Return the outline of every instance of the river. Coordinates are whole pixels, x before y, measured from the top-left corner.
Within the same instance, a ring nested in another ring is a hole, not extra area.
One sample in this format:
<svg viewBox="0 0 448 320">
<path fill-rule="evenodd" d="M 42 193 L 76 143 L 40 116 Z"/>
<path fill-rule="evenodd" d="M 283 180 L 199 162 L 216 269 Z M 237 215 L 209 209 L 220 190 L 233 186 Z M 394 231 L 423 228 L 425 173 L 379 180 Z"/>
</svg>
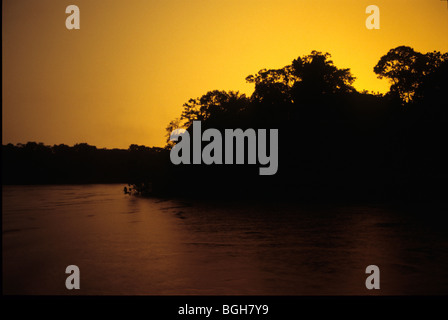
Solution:
<svg viewBox="0 0 448 320">
<path fill-rule="evenodd" d="M 2 198 L 3 268 L 3 294 L 57 295 L 61 294 L 108 295 L 415 295 L 448 294 L 448 234 L 445 220 L 431 209 L 404 210 L 382 205 L 300 205 L 290 201 L 281 203 L 183 200 L 163 198 L 143 198 L 123 194 L 123 185 L 3 186 Z M 66 275 L 65 270 L 68 265 L 77 265 L 80 270 L 80 290 L 68 290 L 65 286 Z M 365 268 L 370 265 L 377 265 L 380 270 L 380 290 L 367 290 Z"/>
</svg>

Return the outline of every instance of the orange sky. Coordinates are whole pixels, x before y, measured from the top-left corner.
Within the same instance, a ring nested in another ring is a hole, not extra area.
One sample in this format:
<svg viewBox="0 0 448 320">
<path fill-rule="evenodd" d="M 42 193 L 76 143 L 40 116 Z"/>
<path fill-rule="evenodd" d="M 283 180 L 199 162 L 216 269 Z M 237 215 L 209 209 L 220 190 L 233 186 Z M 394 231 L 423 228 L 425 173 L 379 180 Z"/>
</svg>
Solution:
<svg viewBox="0 0 448 320">
<path fill-rule="evenodd" d="M 448 52 L 448 10 L 446 2 L 439 0 L 164 0 L 110 0 L 106 1 L 78 0 L 3 1 L 2 45 L 3 85 L 2 130 L 3 144 L 34 141 L 51 145 L 62 143 L 70 145 L 81 142 L 108 148 L 126 148 L 133 143 L 151 146 L 164 146 L 165 126 L 181 112 L 183 103 L 214 89 L 239 91 L 250 94 L 254 88 L 245 82 L 245 77 L 264 68 L 280 68 L 290 63 L 294 59 L 316 50 L 331 53 L 334 63 L 340 68 L 349 67 L 357 78 L 355 88 L 384 92 L 388 90 L 388 81 L 377 79 L 372 68 L 388 50 L 399 45 L 408 45 L 423 53 L 434 50 Z M 65 26 L 65 8 L 73 3 L 80 8 L 81 30 L 67 30 Z M 369 30 L 365 28 L 366 6 L 374 4 L 380 8 L 381 30 Z"/>
</svg>

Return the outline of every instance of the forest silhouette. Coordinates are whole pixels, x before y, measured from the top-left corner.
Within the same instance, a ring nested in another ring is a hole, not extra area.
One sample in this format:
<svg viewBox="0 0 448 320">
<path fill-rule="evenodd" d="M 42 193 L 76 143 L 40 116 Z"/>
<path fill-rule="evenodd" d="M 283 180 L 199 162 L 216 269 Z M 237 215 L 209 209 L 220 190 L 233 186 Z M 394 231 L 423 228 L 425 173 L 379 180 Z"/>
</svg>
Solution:
<svg viewBox="0 0 448 320">
<path fill-rule="evenodd" d="M 407 46 L 399 46 L 386 53 L 373 68 L 378 77 L 388 80 L 392 86 L 387 94 L 357 91 L 353 86 L 355 78 L 349 68 L 339 68 L 333 64 L 330 54 L 313 51 L 308 55 L 299 57 L 281 69 L 263 69 L 245 79 L 254 85 L 254 92 L 250 97 L 235 91 L 211 91 L 196 99 L 191 99 L 183 105 L 182 114 L 167 125 L 167 146 L 161 148 L 132 145 L 126 150 L 114 150 L 99 149 L 84 143 L 71 147 L 64 145 L 46 146 L 41 143 L 13 144 L 2 145 L 2 184 L 128 183 L 142 191 L 142 185 L 151 185 L 151 191 L 156 195 L 239 197 L 273 197 L 282 196 L 323 201 L 327 199 L 357 199 L 379 200 L 408 199 L 417 200 L 444 199 L 448 177 L 446 147 L 448 135 L 448 53 L 430 52 L 423 54 Z M 222 132 L 226 129 L 279 129 L 279 165 L 277 174 L 272 176 L 258 176 L 258 165 L 172 165 L 168 156 L 174 142 L 169 141 L 169 134 L 178 127 L 191 131 L 194 120 L 201 120 L 203 130 L 214 127 Z"/>
</svg>

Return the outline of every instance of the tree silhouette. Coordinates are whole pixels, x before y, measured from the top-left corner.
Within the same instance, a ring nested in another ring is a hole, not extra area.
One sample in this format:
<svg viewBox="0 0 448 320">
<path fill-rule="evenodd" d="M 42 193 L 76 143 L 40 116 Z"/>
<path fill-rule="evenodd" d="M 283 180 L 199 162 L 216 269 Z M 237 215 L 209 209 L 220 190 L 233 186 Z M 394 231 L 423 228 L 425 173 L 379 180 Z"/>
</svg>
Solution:
<svg viewBox="0 0 448 320">
<path fill-rule="evenodd" d="M 299 57 L 281 69 L 263 69 L 245 79 L 254 85 L 254 93 L 249 97 L 234 91 L 213 90 L 184 104 L 180 116 L 169 123 L 166 129 L 168 141 L 166 149 L 149 147 L 133 144 L 126 150 L 114 150 L 99 149 L 86 143 L 79 143 L 72 147 L 64 145 L 46 146 L 41 143 L 31 142 L 14 146 L 10 144 L 2 147 L 2 179 L 4 183 L 83 183 L 130 182 L 142 193 L 151 189 L 159 192 L 201 195 L 238 193 L 269 196 L 287 193 L 293 198 L 313 197 L 319 200 L 323 197 L 361 196 L 417 199 L 421 196 L 446 195 L 441 184 L 448 185 L 448 157 L 444 152 L 448 134 L 448 54 L 435 51 L 422 54 L 409 47 L 401 46 L 391 50 L 380 59 L 374 69 L 378 77 L 388 79 L 392 84 L 389 92 L 385 95 L 356 91 L 353 87 L 354 77 L 348 68 L 339 68 L 333 64 L 330 54 L 313 51 L 308 55 Z M 279 129 L 279 171 L 273 176 L 258 176 L 258 165 L 172 165 L 168 149 L 174 145 L 168 138 L 173 130 L 181 128 L 191 131 L 193 120 L 201 120 L 202 129 L 215 128 L 222 132 L 226 129 Z M 185 187 L 172 190 L 181 181 Z"/>
<path fill-rule="evenodd" d="M 184 126 L 190 126 L 194 120 L 198 120 L 203 121 L 213 119 L 221 119 L 234 116 L 244 109 L 247 103 L 247 100 L 245 95 L 238 92 L 230 91 L 229 92 L 223 91 L 215 90 L 210 92 L 197 99 L 190 99 L 189 102 L 184 105 L 184 109 L 181 116 L 181 120 L 185 121 Z"/>
<path fill-rule="evenodd" d="M 292 68 L 290 65 L 280 69 L 262 69 L 255 75 L 250 75 L 245 79 L 249 83 L 254 83 L 255 87 L 252 99 L 258 102 L 264 102 L 269 101 L 279 103 L 291 102 L 290 94 L 290 90 L 295 81 L 297 80 L 292 73 Z"/>
<path fill-rule="evenodd" d="M 424 78 L 439 68 L 443 62 L 448 60 L 448 53 L 442 54 L 436 51 L 425 54 L 416 51 L 412 48 L 407 46 L 399 46 L 389 51 L 386 55 L 382 56 L 377 64 L 373 69 L 380 79 L 385 78 L 389 79 L 391 83 L 390 94 L 399 97 L 403 103 L 411 102 L 419 86 L 424 80 Z"/>
<path fill-rule="evenodd" d="M 312 51 L 310 55 L 299 57 L 290 64 L 280 69 L 261 70 L 255 75 L 251 75 L 246 78 L 247 82 L 255 84 L 255 89 L 252 97 L 258 101 L 269 100 L 278 103 L 290 102 L 294 100 L 292 96 L 328 94 L 351 92 L 355 91 L 352 84 L 356 78 L 352 76 L 350 69 L 340 69 L 334 66 L 330 53 L 323 53 L 316 51 Z M 294 95 L 290 94 L 293 89 Z"/>
<path fill-rule="evenodd" d="M 293 60 L 291 64 L 279 69 L 262 69 L 257 73 L 246 77 L 247 82 L 254 84 L 254 91 L 250 98 L 231 91 L 211 91 L 199 98 L 191 99 L 184 105 L 180 118 L 171 122 L 167 128 L 168 132 L 180 126 L 190 131 L 192 121 L 201 120 L 203 130 L 212 127 L 222 131 L 226 128 L 275 128 L 279 130 L 279 157 L 281 161 L 279 172 L 273 177 L 261 179 L 254 175 L 248 175 L 250 167 L 229 168 L 224 166 L 180 166 L 171 169 L 176 172 L 175 180 L 188 181 L 191 190 L 200 190 L 205 194 L 212 190 L 235 190 L 241 187 L 241 192 L 280 192 L 288 190 L 305 195 L 332 194 L 339 196 L 345 192 L 352 195 L 367 194 L 389 194 L 395 196 L 421 192 L 417 184 L 425 180 L 427 193 L 434 192 L 435 181 L 421 175 L 419 163 L 429 167 L 429 159 L 435 158 L 435 146 L 445 140 L 446 132 L 433 124 L 447 118 L 446 95 L 448 88 L 447 55 L 436 51 L 425 54 L 419 53 L 409 47 L 402 46 L 391 50 L 383 56 L 374 68 L 379 77 L 388 79 L 393 83 L 387 95 L 356 91 L 353 85 L 355 79 L 349 68 L 340 68 L 334 65 L 330 54 L 316 51 Z M 438 159 L 438 165 L 431 168 L 432 172 L 445 173 Z M 405 113 L 402 104 L 407 106 Z"/>
<path fill-rule="evenodd" d="M 294 85 L 295 89 L 300 94 L 310 93 L 314 95 L 319 94 L 331 94 L 352 92 L 356 91 L 352 85 L 355 79 L 355 78 L 351 73 L 349 68 L 340 69 L 334 66 L 333 62 L 329 53 L 322 54 L 322 52 L 312 51 L 311 54 L 306 56 L 295 59 L 292 63 L 292 73 L 298 80 Z"/>
</svg>

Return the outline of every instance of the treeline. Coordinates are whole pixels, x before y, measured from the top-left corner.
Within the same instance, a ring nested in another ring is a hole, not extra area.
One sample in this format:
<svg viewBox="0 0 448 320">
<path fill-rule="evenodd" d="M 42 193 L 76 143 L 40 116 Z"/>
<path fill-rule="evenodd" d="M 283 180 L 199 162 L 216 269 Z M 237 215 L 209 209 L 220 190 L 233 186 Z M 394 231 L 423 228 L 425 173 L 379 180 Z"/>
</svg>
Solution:
<svg viewBox="0 0 448 320">
<path fill-rule="evenodd" d="M 99 149 L 86 143 L 77 144 L 73 146 L 62 145 L 47 146 L 42 143 L 30 142 L 16 145 L 9 144 L 2 146 L 2 184 L 73 184 L 96 183 L 137 183 L 154 179 L 167 160 L 167 150 L 155 147 L 151 148 L 143 146 L 132 145 L 127 149 Z"/>
<path fill-rule="evenodd" d="M 335 67 L 330 54 L 314 51 L 308 55 L 299 57 L 281 69 L 263 69 L 245 79 L 254 85 L 254 93 L 250 96 L 231 91 L 211 91 L 184 104 L 180 117 L 170 122 L 167 128 L 167 146 L 163 149 L 132 145 L 128 150 L 104 150 L 83 143 L 70 147 L 63 145 L 50 147 L 35 143 L 2 146 L 2 183 L 103 183 L 116 182 L 152 185 L 152 191 L 172 195 L 233 197 L 238 196 L 275 197 L 283 195 L 296 199 L 314 199 L 320 201 L 331 198 L 342 199 L 348 198 L 377 200 L 408 199 L 445 199 L 448 185 L 448 157 L 446 152 L 448 137 L 448 53 L 430 52 L 422 54 L 405 45 L 389 50 L 372 69 L 379 77 L 391 81 L 390 91 L 385 95 L 358 91 L 352 86 L 355 79 L 349 68 Z M 191 133 L 194 120 L 201 121 L 202 129 L 215 128 L 224 133 L 224 129 L 279 129 L 278 172 L 270 177 L 258 175 L 259 165 L 172 165 L 169 150 L 175 144 L 168 137 L 174 129 L 183 128 Z"/>
<path fill-rule="evenodd" d="M 446 144 L 448 136 L 448 54 L 439 52 L 419 53 L 409 47 L 401 46 L 391 50 L 380 59 L 374 70 L 378 77 L 388 79 L 391 83 L 390 91 L 385 95 L 356 91 L 352 85 L 355 78 L 348 68 L 340 69 L 332 63 L 330 54 L 313 51 L 310 55 L 299 57 L 281 69 L 261 70 L 256 74 L 248 76 L 246 80 L 255 86 L 253 94 L 249 97 L 237 92 L 213 91 L 185 103 L 181 116 L 171 122 L 167 128 L 167 138 L 174 128 L 184 128 L 191 133 L 193 120 L 201 120 L 202 129 L 216 128 L 223 132 L 227 128 L 279 128 L 279 169 L 275 176 L 258 176 L 258 166 L 226 165 L 186 165 L 175 168 L 175 175 L 171 176 L 172 182 L 179 181 L 185 184 L 184 193 L 200 194 L 265 195 L 285 195 L 303 199 L 353 198 L 386 199 L 404 198 L 413 200 L 446 197 L 448 177 Z"/>
</svg>

